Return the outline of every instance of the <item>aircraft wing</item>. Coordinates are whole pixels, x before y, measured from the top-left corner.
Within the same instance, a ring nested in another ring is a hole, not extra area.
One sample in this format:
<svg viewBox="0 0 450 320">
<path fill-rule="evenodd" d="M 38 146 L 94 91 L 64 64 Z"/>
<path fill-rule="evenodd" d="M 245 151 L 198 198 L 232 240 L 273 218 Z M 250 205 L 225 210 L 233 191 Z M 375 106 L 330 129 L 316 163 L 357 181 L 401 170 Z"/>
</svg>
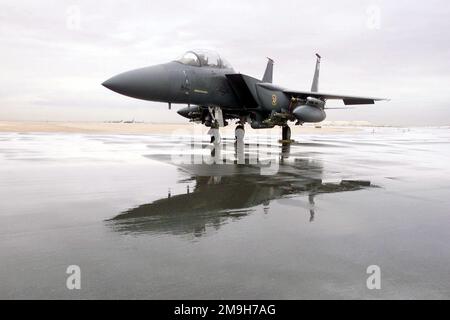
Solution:
<svg viewBox="0 0 450 320">
<path fill-rule="evenodd" d="M 283 90 L 284 93 L 293 97 L 300 98 L 304 99 L 308 97 L 337 100 L 342 100 L 345 105 L 356 105 L 373 104 L 377 101 L 389 100 L 388 99 L 382 98 L 366 97 L 354 96 L 342 95 L 322 93 L 318 92 L 300 91 Z"/>
</svg>

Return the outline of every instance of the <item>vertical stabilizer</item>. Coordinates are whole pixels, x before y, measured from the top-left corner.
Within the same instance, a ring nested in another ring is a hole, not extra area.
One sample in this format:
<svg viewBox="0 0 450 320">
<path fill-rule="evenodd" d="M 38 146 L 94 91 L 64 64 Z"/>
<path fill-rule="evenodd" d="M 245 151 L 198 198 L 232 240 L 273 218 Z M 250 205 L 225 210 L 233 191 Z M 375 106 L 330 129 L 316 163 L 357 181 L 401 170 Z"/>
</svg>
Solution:
<svg viewBox="0 0 450 320">
<path fill-rule="evenodd" d="M 262 82 L 268 83 L 272 83 L 273 79 L 273 66 L 274 62 L 271 58 L 267 58 L 268 60 L 265 72 L 262 79 Z"/>
<path fill-rule="evenodd" d="M 318 92 L 319 88 L 319 82 L 320 64 L 321 57 L 320 55 L 316 53 L 317 60 L 316 63 L 315 71 L 313 80 L 311 90 L 311 92 Z"/>
</svg>

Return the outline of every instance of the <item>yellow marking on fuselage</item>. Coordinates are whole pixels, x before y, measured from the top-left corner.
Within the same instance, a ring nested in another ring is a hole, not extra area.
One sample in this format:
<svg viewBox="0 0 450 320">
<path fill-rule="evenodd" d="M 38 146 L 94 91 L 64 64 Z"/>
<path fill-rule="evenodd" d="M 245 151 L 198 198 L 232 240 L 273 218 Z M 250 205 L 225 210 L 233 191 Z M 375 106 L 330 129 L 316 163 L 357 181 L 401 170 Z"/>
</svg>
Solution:
<svg viewBox="0 0 450 320">
<path fill-rule="evenodd" d="M 195 93 L 208 94 L 208 91 L 205 90 L 195 89 L 194 90 Z"/>
<path fill-rule="evenodd" d="M 274 93 L 272 96 L 272 105 L 275 106 L 277 105 L 277 97 Z"/>
</svg>

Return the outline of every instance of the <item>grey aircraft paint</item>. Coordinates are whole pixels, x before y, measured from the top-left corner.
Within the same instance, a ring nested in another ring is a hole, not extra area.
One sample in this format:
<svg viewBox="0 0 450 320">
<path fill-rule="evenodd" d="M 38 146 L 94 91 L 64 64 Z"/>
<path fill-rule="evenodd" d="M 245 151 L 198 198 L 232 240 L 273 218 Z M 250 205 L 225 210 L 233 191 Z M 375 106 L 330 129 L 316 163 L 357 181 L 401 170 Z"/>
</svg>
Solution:
<svg viewBox="0 0 450 320">
<path fill-rule="evenodd" d="M 236 73 L 227 61 L 214 52 L 205 50 L 193 50 L 185 53 L 180 59 L 167 63 L 125 72 L 111 78 L 103 83 L 105 87 L 124 95 L 139 99 L 162 102 L 181 104 L 185 104 L 189 106 L 181 109 L 177 112 L 191 121 L 198 122 L 213 128 L 218 128 L 220 123 L 219 117 L 223 118 L 223 126 L 229 124 L 226 120 L 237 119 L 240 126 L 248 121 L 253 129 L 271 128 L 277 125 L 284 127 L 283 134 L 283 140 L 290 140 L 289 121 L 293 121 L 297 124 L 308 122 L 321 122 L 326 118 L 325 107 L 326 101 L 330 99 L 342 100 L 345 105 L 370 104 L 386 99 L 319 93 L 319 87 L 320 55 L 316 54 L 317 59 L 311 91 L 293 91 L 272 84 L 273 76 L 273 60 L 269 58 L 262 81 L 247 75 Z"/>
</svg>

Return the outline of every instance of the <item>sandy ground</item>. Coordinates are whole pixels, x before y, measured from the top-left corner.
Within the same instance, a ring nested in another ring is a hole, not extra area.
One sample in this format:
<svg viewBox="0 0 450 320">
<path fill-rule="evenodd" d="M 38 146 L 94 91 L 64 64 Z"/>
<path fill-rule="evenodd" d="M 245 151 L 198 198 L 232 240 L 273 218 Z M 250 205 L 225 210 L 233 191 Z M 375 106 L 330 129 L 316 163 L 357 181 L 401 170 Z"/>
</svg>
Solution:
<svg viewBox="0 0 450 320">
<path fill-rule="evenodd" d="M 207 131 L 207 128 L 201 125 L 189 123 L 183 124 L 142 123 L 112 123 L 90 122 L 24 122 L 0 121 L 0 132 L 21 132 L 25 133 L 40 132 L 65 133 L 83 133 L 128 134 L 141 134 L 164 133 L 170 133 L 179 130 L 183 130 L 192 132 L 200 130 Z M 291 126 L 293 133 L 341 133 L 358 131 L 359 129 L 355 127 L 324 127 L 318 128 L 308 125 L 303 126 Z M 235 127 L 233 124 L 221 129 L 226 133 L 233 131 Z M 270 130 L 275 132 L 280 131 L 279 127 Z"/>
</svg>

